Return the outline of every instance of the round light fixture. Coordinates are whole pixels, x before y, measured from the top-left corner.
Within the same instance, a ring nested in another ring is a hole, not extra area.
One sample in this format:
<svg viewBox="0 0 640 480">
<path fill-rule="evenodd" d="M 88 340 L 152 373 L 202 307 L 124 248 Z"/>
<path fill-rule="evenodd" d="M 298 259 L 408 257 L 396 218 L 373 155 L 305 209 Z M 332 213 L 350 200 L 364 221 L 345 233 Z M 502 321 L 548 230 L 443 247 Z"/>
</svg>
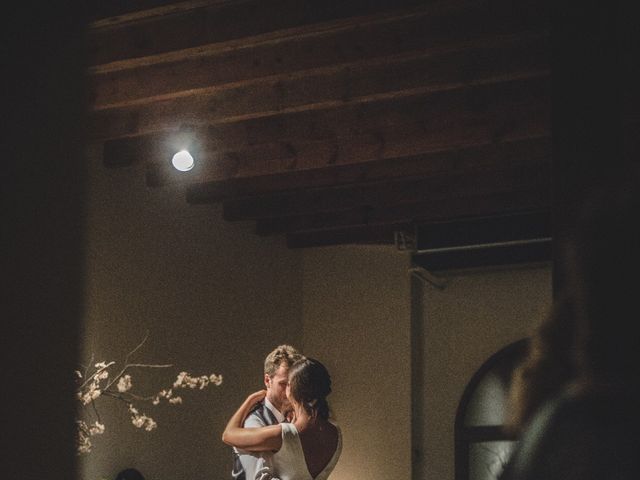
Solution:
<svg viewBox="0 0 640 480">
<path fill-rule="evenodd" d="M 181 150 L 174 155 L 172 159 L 172 163 L 174 167 L 178 170 L 183 172 L 191 170 L 194 166 L 194 159 L 190 153 L 186 150 Z"/>
</svg>

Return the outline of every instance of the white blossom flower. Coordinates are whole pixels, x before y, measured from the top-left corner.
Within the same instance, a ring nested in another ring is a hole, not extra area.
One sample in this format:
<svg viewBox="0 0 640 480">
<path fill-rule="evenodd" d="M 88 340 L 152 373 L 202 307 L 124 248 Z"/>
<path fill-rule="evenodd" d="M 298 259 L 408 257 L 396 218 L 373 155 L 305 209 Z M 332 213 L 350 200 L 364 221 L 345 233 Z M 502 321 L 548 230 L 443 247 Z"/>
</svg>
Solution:
<svg viewBox="0 0 640 480">
<path fill-rule="evenodd" d="M 157 424 L 152 418 L 143 414 L 141 415 L 136 415 L 132 416 L 132 424 L 138 428 L 143 428 L 147 431 L 151 431 L 157 428 Z"/>
<path fill-rule="evenodd" d="M 78 454 L 85 454 L 91 452 L 92 445 L 89 436 L 89 429 L 85 422 L 81 420 L 76 421 L 77 426 L 76 439 L 76 449 Z"/>
<path fill-rule="evenodd" d="M 158 395 L 161 397 L 169 399 L 170 398 L 173 396 L 173 391 L 172 389 L 166 390 L 164 389 L 160 391 Z"/>
<path fill-rule="evenodd" d="M 179 388 L 184 382 L 185 377 L 189 376 L 187 372 L 180 372 L 177 377 L 176 380 L 173 385 L 173 388 Z"/>
<path fill-rule="evenodd" d="M 132 424 L 137 428 L 143 428 L 147 431 L 151 431 L 157 427 L 157 423 L 150 417 L 145 414 L 140 414 L 138 410 L 130 404 L 129 406 L 129 410 L 132 415 L 131 418 Z"/>
<path fill-rule="evenodd" d="M 78 395 L 82 404 L 87 405 L 96 399 L 100 396 L 102 392 L 95 383 L 88 384 L 87 391 L 82 392 L 78 392 Z"/>
<path fill-rule="evenodd" d="M 103 434 L 105 430 L 105 426 L 97 421 L 94 424 L 89 427 L 89 433 L 90 435 L 94 435 Z"/>
<path fill-rule="evenodd" d="M 90 453 L 92 446 L 92 444 L 89 437 L 80 430 L 78 431 L 77 446 L 77 454 L 83 454 Z"/>
<path fill-rule="evenodd" d="M 119 378 L 117 386 L 117 390 L 122 393 L 127 391 L 131 389 L 132 385 L 131 376 L 127 374 Z"/>
<path fill-rule="evenodd" d="M 182 404 L 182 399 L 180 396 L 176 396 L 176 397 L 171 398 L 168 400 L 170 404 Z"/>
<path fill-rule="evenodd" d="M 145 417 L 146 423 L 145 430 L 147 431 L 151 431 L 157 428 L 157 424 L 153 419 L 149 417 Z"/>
<path fill-rule="evenodd" d="M 183 388 L 198 389 L 202 390 L 207 387 L 211 382 L 218 386 L 222 383 L 222 376 L 216 375 L 217 374 L 204 375 L 197 377 L 193 377 L 186 372 L 181 372 L 177 377 L 173 385 L 174 388 Z"/>
</svg>

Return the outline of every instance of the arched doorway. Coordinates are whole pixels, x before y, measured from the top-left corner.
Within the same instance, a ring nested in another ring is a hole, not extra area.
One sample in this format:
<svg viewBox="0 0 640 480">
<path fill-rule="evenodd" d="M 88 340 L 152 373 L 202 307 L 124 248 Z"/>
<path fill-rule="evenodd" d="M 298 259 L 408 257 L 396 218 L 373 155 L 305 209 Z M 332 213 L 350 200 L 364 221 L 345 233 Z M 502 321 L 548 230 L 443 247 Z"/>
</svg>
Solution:
<svg viewBox="0 0 640 480">
<path fill-rule="evenodd" d="M 518 439 L 505 432 L 504 428 L 507 394 L 510 386 L 512 373 L 526 353 L 528 346 L 528 339 L 522 339 L 505 347 L 494 354 L 477 370 L 466 387 L 459 404 L 455 422 L 455 480 L 495 480 L 502 471 Z"/>
</svg>

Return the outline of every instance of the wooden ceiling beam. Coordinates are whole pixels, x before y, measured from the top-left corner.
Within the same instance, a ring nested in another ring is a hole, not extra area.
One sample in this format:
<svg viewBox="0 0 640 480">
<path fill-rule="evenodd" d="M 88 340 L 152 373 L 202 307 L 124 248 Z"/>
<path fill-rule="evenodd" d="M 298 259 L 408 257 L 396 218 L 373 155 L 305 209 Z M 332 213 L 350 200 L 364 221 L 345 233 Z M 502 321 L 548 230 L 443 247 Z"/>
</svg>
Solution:
<svg viewBox="0 0 640 480">
<path fill-rule="evenodd" d="M 422 3 L 418 0 L 375 0 L 357 1 L 325 0 L 321 3 L 310 0 L 240 0 L 202 2 L 194 7 L 159 15 L 149 15 L 143 18 L 138 14 L 124 15 L 119 18 L 100 20 L 90 26 L 88 37 L 88 51 L 92 66 L 116 61 L 162 54 L 168 52 L 193 48 L 205 45 L 231 41 L 284 29 L 292 28 L 361 15 L 371 14 L 395 8 L 406 8 Z M 164 32 L 160 38 L 157 32 Z"/>
<path fill-rule="evenodd" d="M 267 118 L 284 114 L 335 108 L 389 98 L 398 98 L 468 86 L 525 77 L 549 71 L 545 38 L 535 35 L 526 37 L 493 39 L 487 43 L 477 45 L 463 44 L 437 53 L 421 52 L 353 64 L 340 64 L 322 69 L 292 73 L 219 87 L 215 85 L 201 90 L 177 91 L 167 96 L 145 98 L 142 102 L 94 111 L 90 116 L 89 136 L 95 139 L 104 139 L 146 134 L 175 128 L 179 123 L 190 123 L 202 126 L 227 124 L 245 120 Z M 164 78 L 140 76 L 135 81 L 144 89 L 145 78 Z M 149 86 L 146 93 L 152 93 L 154 86 Z M 185 78 L 196 77 L 185 72 Z M 162 79 L 152 85 L 162 85 Z"/>
<path fill-rule="evenodd" d="M 426 12 L 427 16 L 422 23 L 425 30 L 435 32 L 476 31 L 480 28 L 501 31 L 516 29 L 526 29 L 546 23 L 547 16 L 539 2 L 532 0 L 520 1 L 517 5 L 507 0 L 445 1 L 429 3 L 426 9 L 422 0 L 363 0 L 359 1 L 327 0 L 320 2 L 309 0 L 246 0 L 236 1 L 187 2 L 187 7 L 155 15 L 152 10 L 149 15 L 137 13 L 94 22 L 88 30 L 88 51 L 91 65 L 99 65 L 144 57 L 159 56 L 159 62 L 167 52 L 187 51 L 212 44 L 219 44 L 272 33 L 281 30 L 294 29 L 293 34 L 315 28 L 314 25 L 344 20 L 356 24 L 367 24 L 367 19 L 362 17 L 400 10 L 406 12 L 412 9 Z"/>
<path fill-rule="evenodd" d="M 335 229 L 353 226 L 386 225 L 402 222 L 424 223 L 466 216 L 478 216 L 495 215 L 526 210 L 549 209 L 551 204 L 551 182 L 546 185 L 541 185 L 533 189 L 520 188 L 484 194 L 460 196 L 442 199 L 436 198 L 429 201 L 397 206 L 362 207 L 345 210 L 294 216 L 285 216 L 274 218 L 256 220 L 256 234 L 263 236 L 279 234 Z"/>
<path fill-rule="evenodd" d="M 549 182 L 543 189 L 527 190 L 516 188 L 509 192 L 503 192 L 491 195 L 459 197 L 413 205 L 415 216 L 406 219 L 406 209 L 402 209 L 402 215 L 396 217 L 391 211 L 388 219 L 370 220 L 366 223 L 350 223 L 340 224 L 334 221 L 314 228 L 285 232 L 288 248 L 301 248 L 348 244 L 394 244 L 395 232 L 414 233 L 416 226 L 433 222 L 463 218 L 494 216 L 530 211 L 544 212 L 551 210 L 551 186 Z M 374 213 L 370 212 L 370 218 L 374 219 Z"/>
<path fill-rule="evenodd" d="M 368 104 L 348 109 L 333 110 L 312 116 L 296 116 L 272 121 L 270 125 L 253 126 L 245 123 L 243 133 L 265 141 L 277 141 L 229 152 L 200 152 L 197 166 L 186 175 L 177 176 L 165 158 L 162 165 L 156 159 L 148 158 L 150 185 L 161 185 L 172 182 L 199 183 L 224 179 L 255 176 L 417 155 L 507 141 L 546 136 L 549 129 L 548 78 L 534 78 L 516 82 L 458 90 L 425 97 Z M 245 145 L 252 145 L 251 141 L 245 137 Z M 223 144 L 225 137 L 217 137 Z"/>
<path fill-rule="evenodd" d="M 358 39 L 340 39 L 340 46 L 334 38 L 322 39 L 312 36 L 304 43 L 295 38 L 288 42 L 263 45 L 253 48 L 242 48 L 206 56 L 193 55 L 175 61 L 117 70 L 93 69 L 89 79 L 89 96 L 93 110 L 132 108 L 141 109 L 150 102 L 176 100 L 173 111 L 197 108 L 190 99 L 196 96 L 205 98 L 208 109 L 218 106 L 215 111 L 220 115 L 239 116 L 239 110 L 225 106 L 225 100 L 230 98 L 236 101 L 248 95 L 260 103 L 255 106 L 265 110 L 284 107 L 288 104 L 263 102 L 262 97 L 270 98 L 275 87 L 281 102 L 283 95 L 302 98 L 297 103 L 314 103 L 328 99 L 347 98 L 357 91 L 362 95 L 378 92 L 381 86 L 404 81 L 404 89 L 423 82 L 436 83 L 456 78 L 460 81 L 469 81 L 482 76 L 548 65 L 546 54 L 547 33 L 543 29 L 505 34 L 488 34 L 484 30 L 471 40 L 467 31 L 459 40 L 421 42 L 416 40 L 401 24 L 391 41 L 389 32 L 372 32 L 368 35 L 357 29 Z M 312 84 L 327 84 L 326 91 L 316 92 Z M 424 32 L 424 25 L 415 25 L 415 29 Z M 407 36 L 404 42 L 396 37 Z M 149 77 L 157 80 L 149 83 Z"/>
<path fill-rule="evenodd" d="M 412 223 L 399 222 L 388 225 L 375 225 L 353 226 L 328 230 L 301 232 L 291 233 L 286 235 L 287 246 L 292 249 L 352 244 L 394 244 L 395 236 L 395 232 L 399 231 L 412 233 L 415 227 Z"/>
<path fill-rule="evenodd" d="M 144 20 L 163 15 L 173 14 L 204 6 L 213 4 L 215 2 L 219 3 L 226 0 L 184 0 L 180 1 L 172 0 L 86 0 L 86 4 L 87 18 L 90 22 L 90 28 L 102 28 L 106 26 L 113 26 L 127 22 Z"/>
<path fill-rule="evenodd" d="M 427 177 L 393 180 L 339 187 L 310 189 L 286 193 L 233 199 L 223 202 L 223 214 L 225 219 L 230 221 L 312 214 L 350 209 L 367 208 L 375 208 L 429 202 L 433 200 L 444 200 L 461 196 L 492 194 L 522 188 L 528 190 L 544 190 L 551 180 L 551 158 L 527 162 L 517 161 L 509 164 L 487 165 L 477 165 L 466 170 Z"/>
<path fill-rule="evenodd" d="M 194 204 L 219 202 L 229 198 L 264 194 L 301 189 L 345 185 L 357 183 L 416 176 L 421 177 L 465 170 L 478 163 L 497 164 L 501 163 L 508 164 L 518 159 L 537 159 L 541 162 L 551 157 L 551 142 L 549 137 L 539 137 L 510 142 L 491 143 L 468 148 L 461 148 L 421 155 L 392 158 L 364 163 L 328 166 L 324 168 L 287 172 L 256 177 L 236 178 L 212 182 L 191 184 L 187 186 L 187 201 Z"/>
</svg>

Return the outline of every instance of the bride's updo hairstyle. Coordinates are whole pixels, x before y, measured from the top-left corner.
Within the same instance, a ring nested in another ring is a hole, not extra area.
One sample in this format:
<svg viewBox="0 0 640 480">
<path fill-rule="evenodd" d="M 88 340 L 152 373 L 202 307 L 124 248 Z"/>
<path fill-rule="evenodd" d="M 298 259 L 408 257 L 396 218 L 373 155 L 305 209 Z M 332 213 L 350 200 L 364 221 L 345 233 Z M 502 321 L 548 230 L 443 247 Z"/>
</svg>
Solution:
<svg viewBox="0 0 640 480">
<path fill-rule="evenodd" d="M 326 398 L 331 392 L 331 379 L 328 371 L 324 365 L 315 359 L 309 358 L 305 358 L 298 361 L 290 368 L 289 373 L 290 394 L 295 401 L 301 404 L 307 413 L 313 418 L 317 417 L 326 420 L 329 416 L 329 407 Z"/>
</svg>

